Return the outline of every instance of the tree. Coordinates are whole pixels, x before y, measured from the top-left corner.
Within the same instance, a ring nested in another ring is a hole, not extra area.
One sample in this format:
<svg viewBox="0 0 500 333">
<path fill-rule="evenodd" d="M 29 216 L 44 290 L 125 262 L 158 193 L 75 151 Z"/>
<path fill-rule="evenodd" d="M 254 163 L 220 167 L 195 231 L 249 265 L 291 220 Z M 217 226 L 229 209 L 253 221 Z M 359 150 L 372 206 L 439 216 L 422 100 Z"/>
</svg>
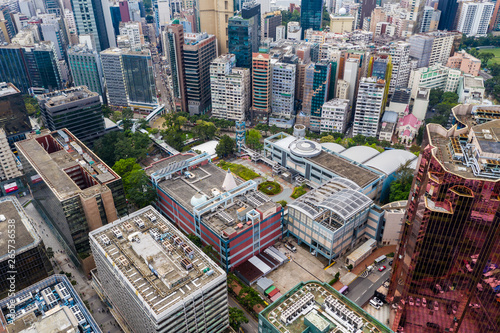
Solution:
<svg viewBox="0 0 500 333">
<path fill-rule="evenodd" d="M 144 170 L 140 169 L 141 170 L 135 170 L 129 173 L 127 177 L 123 180 L 124 182 L 124 188 L 126 196 L 129 200 L 139 208 L 142 208 L 153 203 L 157 197 L 157 192 L 152 186 L 149 178 L 146 174 Z"/>
<path fill-rule="evenodd" d="M 38 116 L 40 111 L 39 105 L 38 104 L 37 99 L 29 95 L 24 95 L 23 98 L 27 112 L 29 116 Z"/>
<path fill-rule="evenodd" d="M 242 310 L 235 307 L 229 307 L 229 321 L 230 325 L 234 330 L 238 330 L 243 323 L 248 323 L 249 321 Z"/>
<path fill-rule="evenodd" d="M 330 142 L 334 142 L 335 140 L 335 138 L 331 135 L 327 135 L 322 137 L 321 136 L 320 142 L 323 143 Z"/>
<path fill-rule="evenodd" d="M 273 124 L 270 128 L 270 131 L 273 135 L 279 132 L 280 132 L 280 130 L 277 126 Z"/>
<path fill-rule="evenodd" d="M 217 127 L 215 127 L 214 123 L 205 121 L 200 119 L 201 120 L 197 120 L 196 125 L 192 130 L 194 136 L 204 141 L 210 140 L 213 139 L 216 134 L 218 130 Z"/>
<path fill-rule="evenodd" d="M 112 169 L 121 177 L 125 177 L 130 173 L 134 171 L 139 170 L 141 169 L 141 165 L 137 164 L 135 159 L 133 158 L 128 158 L 126 159 L 122 159 L 118 161 L 113 165 Z"/>
<path fill-rule="evenodd" d="M 150 140 L 148 134 L 138 132 L 132 133 L 129 130 L 127 133 L 121 132 L 112 132 L 107 134 L 95 141 L 93 150 L 106 164 L 113 165 L 118 161 L 122 159 L 133 158 L 139 160 L 145 157 L 147 153 L 147 149 L 150 144 Z"/>
<path fill-rule="evenodd" d="M 102 105 L 102 108 L 101 108 L 103 116 L 109 118 L 112 114 L 113 116 L 113 111 L 111 109 L 108 105 Z"/>
<path fill-rule="evenodd" d="M 262 143 L 261 145 L 260 140 L 262 137 L 261 132 L 255 129 L 250 129 L 247 133 L 246 140 L 246 144 L 252 149 L 258 150 L 262 149 Z"/>
<path fill-rule="evenodd" d="M 389 202 L 397 201 L 402 200 L 407 200 L 410 192 L 413 179 L 413 169 L 410 168 L 411 161 L 408 161 L 400 166 L 396 174 L 396 179 L 391 183 L 389 193 Z"/>
<path fill-rule="evenodd" d="M 218 157 L 222 159 L 223 158 L 234 153 L 236 144 L 235 145 L 235 140 L 234 140 L 227 135 L 223 135 L 220 140 L 217 146 L 216 147 L 216 152 Z"/>
<path fill-rule="evenodd" d="M 495 58 L 495 54 L 491 52 L 480 52 L 477 57 L 481 60 L 482 64 L 482 68 L 487 67 L 489 60 Z"/>
<path fill-rule="evenodd" d="M 191 233 L 187 235 L 188 239 L 192 241 L 197 247 L 202 248 L 202 243 L 201 238 L 192 233 Z"/>
<path fill-rule="evenodd" d="M 132 127 L 133 123 L 132 118 L 133 120 L 134 113 L 130 108 L 126 108 L 122 110 L 121 121 L 122 119 L 122 126 L 124 129 L 124 131 L 130 130 Z"/>
<path fill-rule="evenodd" d="M 432 88 L 429 95 L 429 106 L 432 107 L 436 105 L 441 101 L 443 93 L 443 90 L 440 89 Z"/>
</svg>

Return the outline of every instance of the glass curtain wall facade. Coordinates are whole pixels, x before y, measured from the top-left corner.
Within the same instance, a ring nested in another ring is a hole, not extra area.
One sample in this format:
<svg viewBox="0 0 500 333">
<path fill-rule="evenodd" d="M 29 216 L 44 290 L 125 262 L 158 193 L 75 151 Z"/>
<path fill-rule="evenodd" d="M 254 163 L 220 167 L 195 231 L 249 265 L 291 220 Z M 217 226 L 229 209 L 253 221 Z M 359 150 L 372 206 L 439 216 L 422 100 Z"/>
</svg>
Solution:
<svg viewBox="0 0 500 333">
<path fill-rule="evenodd" d="M 388 299 L 397 305 L 393 329 L 403 332 L 425 332 L 438 331 L 475 333 L 484 332 L 500 332 L 500 303 L 498 278 L 500 261 L 500 177 L 486 175 L 485 168 L 493 170 L 496 159 L 487 160 L 477 169 L 472 165 L 478 165 L 482 149 L 494 148 L 498 157 L 498 143 L 484 135 L 491 129 L 473 129 L 480 138 L 474 138 L 475 134 L 464 132 L 454 134 L 437 125 L 431 124 L 427 127 L 430 142 L 421 153 L 421 158 L 410 194 L 401 241 L 394 261 Z M 492 132 L 498 131 L 499 120 Z M 485 175 L 476 178 L 476 171 Z"/>
<path fill-rule="evenodd" d="M 251 29 L 250 20 L 245 20 L 240 16 L 236 16 L 229 19 L 228 28 L 228 33 L 229 53 L 236 55 L 236 66 L 239 67 L 250 68 L 252 59 L 252 46 L 250 38 L 250 31 Z"/>
<path fill-rule="evenodd" d="M 323 0 L 301 0 L 301 6 L 300 10 L 301 14 L 300 23 L 302 30 L 302 34 L 301 38 L 304 39 L 304 34 L 306 30 L 311 28 L 316 31 L 321 30 L 322 22 Z"/>
<path fill-rule="evenodd" d="M 155 83 L 153 73 L 152 60 L 150 55 L 146 56 L 142 55 L 126 54 L 122 54 L 123 62 L 123 69 L 129 100 L 129 102 L 136 103 L 153 104 L 157 103 Z"/>
<path fill-rule="evenodd" d="M 29 88 L 32 86 L 30 78 L 26 67 L 24 53 L 22 48 L 14 45 L 10 45 L 8 46 L 0 47 L 0 76 L 2 79 L 2 81 L 11 82 L 19 89 L 24 93 L 27 93 Z"/>
</svg>

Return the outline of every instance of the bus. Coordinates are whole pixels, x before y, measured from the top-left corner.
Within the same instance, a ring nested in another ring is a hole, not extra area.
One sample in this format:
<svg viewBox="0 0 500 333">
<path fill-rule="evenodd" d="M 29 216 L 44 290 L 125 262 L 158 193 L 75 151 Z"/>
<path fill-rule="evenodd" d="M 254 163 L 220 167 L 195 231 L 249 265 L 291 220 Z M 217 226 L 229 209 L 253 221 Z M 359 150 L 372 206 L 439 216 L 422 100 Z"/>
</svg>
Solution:
<svg viewBox="0 0 500 333">
<path fill-rule="evenodd" d="M 375 259 L 375 264 L 377 264 L 377 265 L 385 261 L 388 258 L 384 255 L 381 256 Z"/>
<path fill-rule="evenodd" d="M 349 289 L 347 285 L 343 287 L 339 290 L 339 294 L 340 293 L 344 295 L 347 295 L 349 291 Z"/>
</svg>

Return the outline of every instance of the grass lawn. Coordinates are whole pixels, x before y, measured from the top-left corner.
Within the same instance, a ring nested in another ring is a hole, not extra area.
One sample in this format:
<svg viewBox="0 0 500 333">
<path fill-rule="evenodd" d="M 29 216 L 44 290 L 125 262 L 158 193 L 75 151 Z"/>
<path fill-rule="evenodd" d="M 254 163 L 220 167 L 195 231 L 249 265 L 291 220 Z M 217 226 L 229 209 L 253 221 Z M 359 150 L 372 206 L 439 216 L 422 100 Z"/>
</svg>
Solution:
<svg viewBox="0 0 500 333">
<path fill-rule="evenodd" d="M 237 175 L 243 179 L 248 181 L 255 178 L 260 177 L 260 175 L 248 168 L 244 166 L 239 164 L 231 163 L 221 160 L 218 164 L 219 167 L 225 170 L 230 169 L 232 173 L 236 174 Z"/>
<path fill-rule="evenodd" d="M 493 53 L 495 56 L 495 58 L 493 58 L 488 62 L 489 64 L 496 63 L 500 64 L 500 48 L 491 48 L 486 49 L 480 49 L 479 51 L 480 53 L 489 52 Z"/>
</svg>

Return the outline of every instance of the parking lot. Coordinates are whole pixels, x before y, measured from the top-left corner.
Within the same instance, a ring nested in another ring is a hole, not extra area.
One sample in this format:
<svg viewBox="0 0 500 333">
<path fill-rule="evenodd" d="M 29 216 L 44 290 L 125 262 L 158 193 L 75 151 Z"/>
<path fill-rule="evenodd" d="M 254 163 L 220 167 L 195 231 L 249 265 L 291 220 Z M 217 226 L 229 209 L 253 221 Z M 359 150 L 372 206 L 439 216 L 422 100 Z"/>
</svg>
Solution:
<svg viewBox="0 0 500 333">
<path fill-rule="evenodd" d="M 333 277 L 331 274 L 324 270 L 325 264 L 317 258 L 309 253 L 309 249 L 304 246 L 298 246 L 296 242 L 293 242 L 298 252 L 292 253 L 287 249 L 286 249 L 283 242 L 279 242 L 275 246 L 281 251 L 286 254 L 291 258 L 290 262 L 285 264 L 269 274 L 268 274 L 267 278 L 273 280 L 276 287 L 281 290 L 282 293 L 286 292 L 302 281 L 315 280 L 323 282 L 329 282 Z"/>
</svg>

